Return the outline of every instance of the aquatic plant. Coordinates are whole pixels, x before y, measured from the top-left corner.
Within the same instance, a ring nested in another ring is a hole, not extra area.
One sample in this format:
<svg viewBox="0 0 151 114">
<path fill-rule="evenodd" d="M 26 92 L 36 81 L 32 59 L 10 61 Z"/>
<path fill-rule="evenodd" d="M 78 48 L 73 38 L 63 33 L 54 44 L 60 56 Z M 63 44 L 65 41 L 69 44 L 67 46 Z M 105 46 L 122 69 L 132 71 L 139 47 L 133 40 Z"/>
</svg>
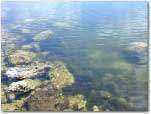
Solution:
<svg viewBox="0 0 151 114">
<path fill-rule="evenodd" d="M 16 52 L 8 56 L 8 62 L 11 64 L 16 64 L 14 65 L 19 64 L 25 64 L 30 63 L 35 56 L 36 56 L 35 53 L 21 50 L 17 50 Z"/>
<path fill-rule="evenodd" d="M 49 72 L 49 76 L 51 80 L 52 83 L 58 88 L 64 88 L 64 87 L 72 85 L 74 82 L 74 77 L 68 70 L 65 64 L 59 61 L 56 61 L 52 67 L 51 71 Z"/>
<path fill-rule="evenodd" d="M 36 41 L 45 40 L 48 38 L 49 38 L 50 34 L 51 35 L 55 33 L 51 30 L 45 30 L 47 31 L 43 31 L 36 35 L 36 36 L 32 39 Z"/>
</svg>

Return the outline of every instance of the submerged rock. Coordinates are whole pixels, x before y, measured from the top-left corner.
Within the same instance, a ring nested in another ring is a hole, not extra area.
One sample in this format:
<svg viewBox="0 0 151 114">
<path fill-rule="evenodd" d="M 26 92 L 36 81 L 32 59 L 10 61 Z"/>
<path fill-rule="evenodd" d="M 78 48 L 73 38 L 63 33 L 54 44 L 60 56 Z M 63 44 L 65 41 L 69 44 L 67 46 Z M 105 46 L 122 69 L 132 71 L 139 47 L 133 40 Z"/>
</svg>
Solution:
<svg viewBox="0 0 151 114">
<path fill-rule="evenodd" d="M 23 106 L 25 101 L 23 100 L 25 99 L 21 99 L 19 100 L 15 100 L 11 103 L 3 104 L 1 106 L 2 111 L 7 112 L 17 111 L 21 111 L 22 106 Z"/>
<path fill-rule="evenodd" d="M 99 110 L 98 106 L 94 105 L 93 107 L 93 111 L 96 112 L 100 111 Z"/>
<path fill-rule="evenodd" d="M 6 98 L 5 93 L 2 88 L 1 91 L 2 89 L 1 94 L 1 103 L 3 104 L 7 102 L 7 98 Z"/>
<path fill-rule="evenodd" d="M 87 101 L 85 99 L 84 101 L 84 96 L 80 94 L 74 96 L 70 96 L 68 97 L 69 103 L 69 108 L 76 110 L 78 110 L 81 111 L 79 110 L 86 111 L 86 105 Z"/>
<path fill-rule="evenodd" d="M 134 68 L 133 65 L 123 61 L 116 61 L 114 62 L 113 62 L 111 66 L 112 66 L 113 69 L 118 70 L 118 71 L 124 73 L 122 74 L 134 72 Z"/>
<path fill-rule="evenodd" d="M 33 38 L 35 41 L 45 40 L 51 35 L 55 33 L 51 30 L 47 30 L 42 32 L 41 32 L 38 34 Z"/>
<path fill-rule="evenodd" d="M 137 63 L 142 63 L 143 64 L 147 63 L 147 43 L 143 42 L 133 42 L 131 43 L 130 43 L 126 49 L 127 53 L 130 59 L 131 58 L 135 58 L 136 59 L 137 57 L 138 61 Z"/>
<path fill-rule="evenodd" d="M 24 28 L 20 31 L 23 33 L 30 33 L 32 32 L 28 29 L 24 29 Z"/>
<path fill-rule="evenodd" d="M 100 92 L 100 96 L 106 99 L 108 99 L 112 98 L 112 94 L 111 94 L 107 91 L 101 90 Z"/>
<path fill-rule="evenodd" d="M 32 60 L 35 56 L 35 53 L 21 50 L 17 50 L 16 52 L 9 56 L 8 57 L 8 62 L 11 64 L 26 64 L 32 61 Z"/>
<path fill-rule="evenodd" d="M 2 71 L 3 75 L 4 75 L 10 78 L 15 78 L 19 80 L 20 80 L 33 77 L 46 74 L 49 70 L 50 70 L 51 66 L 43 66 L 45 67 L 35 66 L 37 67 L 29 68 L 25 68 L 13 67 L 9 68 L 5 71 L 6 72 Z"/>
<path fill-rule="evenodd" d="M 56 23 L 52 25 L 59 28 L 71 28 L 73 26 L 71 24 L 64 22 L 56 22 Z"/>
<path fill-rule="evenodd" d="M 27 79 L 20 81 L 11 83 L 8 88 L 8 91 L 17 92 L 25 92 L 32 89 L 36 88 L 36 87 L 41 85 L 41 81 L 40 80 L 36 80 Z"/>
<path fill-rule="evenodd" d="M 29 50 L 33 48 L 31 45 L 23 45 L 21 48 L 24 50 Z"/>
<path fill-rule="evenodd" d="M 49 71 L 49 76 L 51 80 L 52 83 L 58 88 L 64 88 L 64 87 L 72 85 L 74 82 L 74 77 L 68 70 L 64 63 L 57 61 L 53 66 L 50 72 Z"/>
<path fill-rule="evenodd" d="M 28 111 L 56 111 L 56 107 L 55 109 L 57 102 L 57 98 L 61 97 L 60 96 L 61 90 L 54 87 L 54 86 L 50 84 L 46 87 L 44 87 L 40 89 L 41 88 L 37 89 L 28 99 L 27 98 L 26 105 L 28 109 Z"/>
</svg>

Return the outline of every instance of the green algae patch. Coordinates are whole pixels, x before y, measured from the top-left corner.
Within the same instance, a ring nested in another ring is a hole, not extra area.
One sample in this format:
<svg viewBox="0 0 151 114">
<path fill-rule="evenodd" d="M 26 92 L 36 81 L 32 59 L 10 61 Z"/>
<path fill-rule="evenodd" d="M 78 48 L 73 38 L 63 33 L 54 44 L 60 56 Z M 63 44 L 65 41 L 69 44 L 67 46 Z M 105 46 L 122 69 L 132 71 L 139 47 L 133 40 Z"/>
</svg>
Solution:
<svg viewBox="0 0 151 114">
<path fill-rule="evenodd" d="M 93 107 L 93 111 L 96 112 L 100 111 L 99 110 L 98 106 L 94 105 Z"/>
<path fill-rule="evenodd" d="M 6 104 L 2 104 L 1 107 L 2 111 L 7 112 L 20 111 L 22 110 L 20 110 L 21 108 L 24 104 L 24 100 L 20 99 L 22 100 L 15 100 L 11 103 Z"/>
<path fill-rule="evenodd" d="M 49 76 L 52 83 L 58 88 L 62 88 L 72 85 L 74 82 L 74 77 L 68 70 L 65 64 L 59 61 L 57 61 L 57 63 L 56 61 L 52 67 L 51 71 L 49 72 Z"/>
<path fill-rule="evenodd" d="M 86 105 L 87 101 L 85 99 L 84 101 L 84 96 L 80 94 L 78 94 L 74 96 L 70 96 L 68 97 L 69 103 L 69 107 L 72 109 L 76 108 L 74 109 L 78 110 L 81 110 L 86 111 Z"/>
<path fill-rule="evenodd" d="M 9 56 L 8 55 L 8 60 L 10 64 L 16 64 L 14 65 L 19 64 L 26 64 L 31 62 L 32 60 L 36 55 L 35 53 L 21 50 L 17 50 L 16 52 Z"/>
</svg>

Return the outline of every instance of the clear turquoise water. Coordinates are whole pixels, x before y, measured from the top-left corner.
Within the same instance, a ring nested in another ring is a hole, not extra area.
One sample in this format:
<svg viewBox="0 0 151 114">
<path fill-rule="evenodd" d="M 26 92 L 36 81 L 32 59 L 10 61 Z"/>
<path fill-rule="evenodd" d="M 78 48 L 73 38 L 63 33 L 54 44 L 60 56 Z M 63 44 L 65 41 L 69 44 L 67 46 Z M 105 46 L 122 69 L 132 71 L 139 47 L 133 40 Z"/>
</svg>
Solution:
<svg viewBox="0 0 151 114">
<path fill-rule="evenodd" d="M 39 41 L 40 50 L 31 50 L 38 54 L 37 59 L 41 62 L 45 63 L 51 61 L 60 60 L 67 64 L 69 71 L 74 75 L 75 79 L 75 83 L 71 86 L 63 89 L 65 94 L 70 95 L 79 94 L 77 93 L 83 94 L 86 98 L 88 102 L 87 106 L 89 110 L 94 105 L 98 105 L 103 104 L 101 100 L 98 96 L 93 94 L 93 91 L 106 90 L 113 94 L 113 96 L 118 97 L 122 96 L 130 101 L 134 104 L 133 110 L 147 110 L 148 104 L 147 102 L 148 98 L 148 89 L 147 85 L 148 81 L 147 62 L 139 65 L 137 58 L 128 59 L 123 50 L 132 42 L 147 42 L 148 33 L 147 28 L 147 2 L 2 2 L 2 29 L 5 28 L 11 33 L 19 35 L 25 40 L 20 42 L 15 50 L 20 49 L 21 46 L 25 44 L 27 45 L 35 41 L 33 39 L 34 36 L 39 33 L 46 30 L 51 30 L 55 33 L 47 39 Z M 133 65 L 132 69 L 129 71 L 121 71 L 117 69 L 112 68 L 112 64 L 115 62 L 123 62 Z M 67 23 L 72 26 L 62 27 L 60 28 L 53 25 L 57 22 L 62 22 Z M 113 77 L 110 81 L 106 82 L 102 79 L 108 74 L 112 74 Z M 23 28 L 32 31 L 31 33 L 22 33 L 21 30 Z M 113 103 L 113 105 L 117 105 L 111 110 L 120 110 L 120 106 Z M 39 52 L 44 52 L 48 52 L 47 56 L 38 55 Z M 115 92 L 115 85 L 120 91 L 119 93 Z M 32 19 L 32 21 L 25 21 L 25 19 Z M 13 29 L 14 26 L 18 26 L 17 28 Z M 3 50 L 3 43 L 2 48 Z"/>
</svg>

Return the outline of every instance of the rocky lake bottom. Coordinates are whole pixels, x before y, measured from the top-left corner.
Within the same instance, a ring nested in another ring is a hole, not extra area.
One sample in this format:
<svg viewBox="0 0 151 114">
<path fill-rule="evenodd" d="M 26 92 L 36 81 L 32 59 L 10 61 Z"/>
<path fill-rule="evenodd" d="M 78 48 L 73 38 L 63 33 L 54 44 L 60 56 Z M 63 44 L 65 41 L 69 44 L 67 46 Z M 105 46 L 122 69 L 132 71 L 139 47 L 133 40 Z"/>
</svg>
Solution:
<svg viewBox="0 0 151 114">
<path fill-rule="evenodd" d="M 2 50 L 1 51 L 1 103 L 2 111 L 11 112 L 44 111 L 52 111 L 57 112 L 68 111 L 80 111 L 84 112 L 91 111 L 148 111 L 148 44 L 147 11 L 147 2 L 66 2 L 2 2 L 2 23 L 1 32 L 2 36 L 1 43 Z"/>
</svg>

